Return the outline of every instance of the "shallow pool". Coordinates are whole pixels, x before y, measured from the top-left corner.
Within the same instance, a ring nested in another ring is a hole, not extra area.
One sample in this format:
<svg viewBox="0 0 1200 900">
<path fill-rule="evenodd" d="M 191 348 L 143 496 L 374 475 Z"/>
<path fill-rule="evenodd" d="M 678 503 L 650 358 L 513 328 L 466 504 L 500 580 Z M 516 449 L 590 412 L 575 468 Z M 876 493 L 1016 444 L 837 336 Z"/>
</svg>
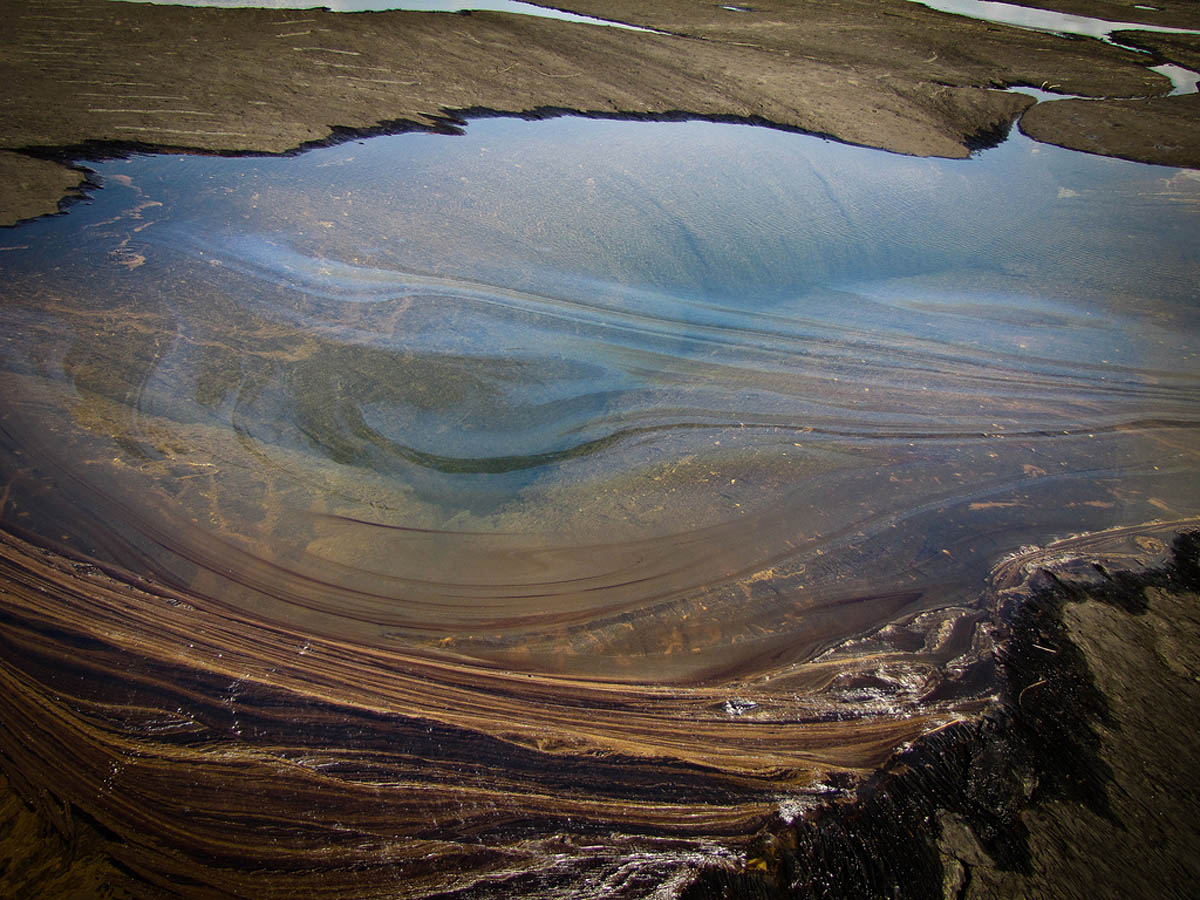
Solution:
<svg viewBox="0 0 1200 900">
<path fill-rule="evenodd" d="M 897 746 L 979 707 L 991 696 L 987 614 L 978 604 L 990 566 L 1020 547 L 1095 529 L 1200 513 L 1197 272 L 1200 174 L 1072 153 L 1016 137 L 969 160 L 914 159 L 764 128 L 706 122 L 482 118 L 457 135 L 411 133 L 351 142 L 286 158 L 144 156 L 93 164 L 100 189 L 65 214 L 8 230 L 0 247 L 0 518 L 6 531 L 56 553 L 22 568 L 59 586 L 6 598 L 5 639 L 13 650 L 4 750 L 33 784 L 51 784 L 118 840 L 107 851 L 144 881 L 296 896 L 317 876 L 332 896 L 423 895 L 474 885 L 482 896 L 641 896 L 838 787 L 838 773 L 871 771 Z"/>
</svg>

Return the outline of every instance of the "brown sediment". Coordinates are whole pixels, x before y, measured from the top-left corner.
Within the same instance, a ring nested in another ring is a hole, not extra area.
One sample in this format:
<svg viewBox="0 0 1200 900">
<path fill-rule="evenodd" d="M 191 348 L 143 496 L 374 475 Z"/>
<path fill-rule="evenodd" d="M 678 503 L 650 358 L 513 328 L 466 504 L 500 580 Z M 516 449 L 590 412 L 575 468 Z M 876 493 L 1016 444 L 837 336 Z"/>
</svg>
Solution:
<svg viewBox="0 0 1200 900">
<path fill-rule="evenodd" d="M 470 884 L 485 895 L 514 871 L 537 871 L 553 855 L 560 870 L 547 876 L 578 884 L 590 869 L 610 872 L 632 859 L 676 871 L 699 846 L 735 848 L 774 816 L 781 794 L 812 793 L 814 781 L 863 776 L 885 760 L 894 747 L 978 705 L 965 699 L 842 718 L 820 689 L 767 695 L 754 689 L 657 687 L 561 679 L 452 663 L 318 638 L 231 613 L 207 600 L 37 548 L 6 532 L 1 544 L 0 711 L 8 736 L 0 745 L 0 765 L 19 796 L 71 838 L 75 830 L 97 841 L 138 896 L 172 889 L 188 896 L 367 897 L 393 884 L 396 896 L 420 896 Z M 836 675 L 871 681 L 873 673 L 939 654 L 933 645 L 915 653 L 875 653 L 837 660 Z M 833 670 L 810 680 L 830 685 Z"/>
<path fill-rule="evenodd" d="M 1157 61 L 1177 64 L 1195 71 L 1200 70 L 1200 35 L 1161 33 L 1145 31 L 1128 30 L 1117 32 L 1112 36 L 1122 44 L 1145 50 L 1155 55 Z"/>
<path fill-rule="evenodd" d="M 29 786 L 19 795 L 7 779 L 0 775 L 0 872 L 0 888 L 7 897 L 50 898 L 57 900 L 91 900 L 98 897 L 127 896 L 115 890 L 115 885 L 126 878 L 113 864 L 106 851 L 107 840 L 97 829 L 57 801 Z"/>
<path fill-rule="evenodd" d="M 10 223 L 47 214 L 47 205 L 60 202 L 51 198 L 68 198 L 76 194 L 85 182 L 85 173 L 48 160 L 39 159 L 15 152 L 0 150 L 0 182 L 7 186 L 0 193 L 0 222 Z"/>
<path fill-rule="evenodd" d="M 1154 96 L 1170 89 L 1167 80 L 1147 70 L 1138 54 L 1102 44 L 998 26 L 942 14 L 902 0 L 846 0 L 803 8 L 765 1 L 746 14 L 729 12 L 714 4 L 639 4 L 616 0 L 571 4 L 577 11 L 672 32 L 655 34 L 506 14 L 332 13 L 316 10 L 209 9 L 114 3 L 109 0 L 5 0 L 0 77 L 8 87 L 0 101 L 0 148 L 86 156 L 118 145 L 225 152 L 283 152 L 342 133 L 440 123 L 464 110 L 486 109 L 516 113 L 549 108 L 609 115 L 683 115 L 738 118 L 834 136 L 841 140 L 908 154 L 958 157 L 1003 132 L 1032 101 L 992 89 L 1009 85 L 1056 85 L 1065 92 L 1103 96 Z M 62 192 L 56 184 L 5 181 L 2 222 L 13 223 L 34 210 L 52 212 Z M 1144 125 L 1148 134 L 1175 122 L 1169 118 Z"/>
<path fill-rule="evenodd" d="M 1200 95 L 1190 94 L 1172 97 L 1137 100 L 1065 100 L 1039 104 L 1025 114 L 1020 121 L 1021 131 L 1034 139 L 1075 150 L 1170 166 L 1200 167 Z"/>
<path fill-rule="evenodd" d="M 684 874 L 698 877 L 690 896 L 925 896 L 943 880 L 982 898 L 1059 887 L 1087 875 L 1061 846 L 1105 835 L 1109 870 L 1130 861 L 1121 821 L 1161 836 L 1167 854 L 1190 846 L 1195 830 L 1152 822 L 1190 816 L 1192 788 L 1175 760 L 1189 758 L 1196 693 L 1195 547 L 1177 544 L 1176 565 L 1165 567 L 1172 536 L 1197 524 L 1191 519 L 1085 535 L 1014 556 L 994 570 L 988 604 L 1001 635 L 1002 702 L 939 704 L 931 693 L 920 715 L 823 716 L 820 690 L 793 695 L 789 711 L 726 693 L 567 681 L 434 662 L 311 637 L 224 612 L 202 599 L 69 559 L 4 533 L 0 553 L 4 589 L 0 708 L 7 729 L 0 762 L 9 784 L 0 812 L 12 826 L 4 852 L 29 866 L 0 870 L 5 891 L 106 891 L 115 896 L 419 897 L 456 889 L 478 897 L 546 895 L 567 884 L 589 896 L 626 896 L 620 872 L 635 859 L 641 887 Z M 868 682 L 900 653 L 839 658 L 838 669 Z M 1183 705 L 1164 718 L 1149 707 L 1161 691 Z M 1179 885 L 1179 874 L 1163 866 L 1153 890 Z M 1146 795 L 1143 764 L 1168 791 Z M 790 826 L 805 798 L 818 811 Z M 73 861 L 48 878 L 48 857 Z M 893 747 L 928 735 L 887 762 Z M 33 814 L 50 830 L 31 831 Z"/>
<path fill-rule="evenodd" d="M 1094 41 L 1070 38 L 994 24 L 962 16 L 939 12 L 913 2 L 857 5 L 843 2 L 809 5 L 799 14 L 794 4 L 773 0 L 749 4 L 749 12 L 731 12 L 716 4 L 671 0 L 648 7 L 633 0 L 576 0 L 570 8 L 589 14 L 617 19 L 749 50 L 763 50 L 793 58 L 841 62 L 854 68 L 853 86 L 868 94 L 877 92 L 888 82 L 991 88 L 1012 85 L 1059 84 L 1064 92 L 1093 96 L 1126 96 L 1162 92 L 1162 83 L 1147 74 L 1138 55 Z"/>
<path fill-rule="evenodd" d="M 1188 0 L 1148 0 L 1144 3 L 1140 0 L 1023 0 L 1018 5 L 1095 18 L 1116 22 L 1136 22 L 1176 28 L 1197 28 L 1196 5 Z"/>
</svg>

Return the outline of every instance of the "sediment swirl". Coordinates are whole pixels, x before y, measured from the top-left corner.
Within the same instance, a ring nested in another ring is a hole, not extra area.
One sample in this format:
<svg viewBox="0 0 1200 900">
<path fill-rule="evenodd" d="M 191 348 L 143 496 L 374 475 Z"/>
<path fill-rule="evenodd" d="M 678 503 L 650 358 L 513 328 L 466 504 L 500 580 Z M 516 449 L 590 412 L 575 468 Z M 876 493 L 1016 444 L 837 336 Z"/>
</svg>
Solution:
<svg viewBox="0 0 1200 900">
<path fill-rule="evenodd" d="M 696 143 L 617 154 L 629 123 L 571 123 L 555 142 L 520 144 L 540 168 L 515 192 L 482 190 L 475 179 L 515 158 L 500 124 L 436 152 L 385 141 L 272 162 L 148 158 L 104 164 L 95 202 L 21 232 L 28 242 L 6 253 L 0 353 L 0 722 L 0 765 L 13 790 L 65 833 L 84 833 L 134 893 L 272 897 L 566 894 L 638 896 L 692 866 L 733 859 L 749 834 L 868 773 L 901 744 L 986 706 L 994 690 L 985 577 L 997 559 L 1028 543 L 1150 519 L 1196 515 L 1197 371 L 1184 352 L 1196 330 L 1189 262 L 1170 237 L 1194 218 L 1192 205 L 1144 203 L 1168 225 L 1150 287 L 1104 267 L 1128 235 L 1100 227 L 1112 174 L 1060 156 L 1032 173 L 1037 201 L 1058 184 L 1090 214 L 1054 207 L 1054 252 L 1027 255 L 1044 236 L 1014 234 L 1010 210 L 985 200 L 1028 155 L 1011 157 L 977 187 L 942 162 L 866 157 L 791 134 L 752 142 L 763 171 L 731 165 L 727 189 L 674 172 L 684 162 L 702 173 L 753 131 L 687 131 Z M 1145 199 L 1164 193 L 1157 177 L 1139 176 L 1128 190 Z"/>
</svg>

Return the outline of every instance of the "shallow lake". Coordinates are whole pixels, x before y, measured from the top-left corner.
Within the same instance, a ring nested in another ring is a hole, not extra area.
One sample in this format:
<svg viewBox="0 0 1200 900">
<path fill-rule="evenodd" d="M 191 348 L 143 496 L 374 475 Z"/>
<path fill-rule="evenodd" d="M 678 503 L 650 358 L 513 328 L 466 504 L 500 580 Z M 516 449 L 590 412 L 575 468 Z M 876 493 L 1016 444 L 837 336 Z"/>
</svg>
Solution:
<svg viewBox="0 0 1200 900">
<path fill-rule="evenodd" d="M 1078 154 L 1015 137 L 969 160 L 914 159 L 775 130 L 723 123 L 481 118 L 459 135 L 413 133 L 355 141 L 286 158 L 142 156 L 93 164 L 103 188 L 65 214 L 12 229 L 0 247 L 0 399 L 4 526 L 73 556 L 144 576 L 294 637 L 377 653 L 443 666 L 451 702 L 425 681 L 402 712 L 544 749 L 546 736 L 635 758 L 678 758 L 765 778 L 772 809 L 780 797 L 770 753 L 796 753 L 818 689 L 825 718 L 892 717 L 899 722 L 954 701 L 955 691 L 931 692 L 967 645 L 931 651 L 947 607 L 969 616 L 991 564 L 1022 546 L 1104 527 L 1199 514 L 1200 310 L 1196 304 L 1200 174 Z M 888 655 L 899 675 L 843 687 L 803 668 L 837 653 Z M 878 732 L 856 744 L 851 723 L 810 758 L 851 768 L 887 750 Z M 506 705 L 516 689 L 486 679 L 536 677 L 545 692 L 523 702 L 539 736 L 513 738 Z M 608 775 L 609 807 L 579 807 L 582 820 L 632 808 Z"/>
<path fill-rule="evenodd" d="M 105 187 L 89 204 L 14 232 L 26 248 L 5 251 L 4 352 L 10 452 L 34 446 L 72 479 L 59 487 L 70 543 L 190 585 L 202 573 L 228 580 L 256 610 L 371 641 L 435 642 L 467 654 L 595 675 L 680 676 L 762 665 L 766 646 L 810 629 L 779 620 L 794 605 L 770 590 L 711 604 L 712 637 L 666 658 L 666 638 L 641 618 L 742 579 L 789 578 L 786 595 L 852 596 L 915 589 L 924 604 L 961 599 L 1002 552 L 1071 532 L 1198 511 L 1191 442 L 1197 414 L 1196 174 L 1079 155 L 1016 138 L 969 161 L 912 159 L 762 128 L 712 123 L 646 123 L 565 118 L 548 121 L 475 120 L 462 136 L 407 134 L 356 142 L 279 160 L 149 156 L 99 165 Z M 564 647 L 565 631 L 618 618 L 634 626 L 609 640 Z M 860 629 L 887 608 L 805 642 L 809 650 Z M 251 573 L 268 564 L 291 578 L 284 597 Z"/>
</svg>

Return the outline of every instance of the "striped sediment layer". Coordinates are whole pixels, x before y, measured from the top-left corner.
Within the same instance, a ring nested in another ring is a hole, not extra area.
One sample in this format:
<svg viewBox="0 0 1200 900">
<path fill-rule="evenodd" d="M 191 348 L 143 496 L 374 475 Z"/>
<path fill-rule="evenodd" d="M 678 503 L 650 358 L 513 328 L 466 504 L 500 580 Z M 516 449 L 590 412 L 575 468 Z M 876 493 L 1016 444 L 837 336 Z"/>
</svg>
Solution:
<svg viewBox="0 0 1200 900">
<path fill-rule="evenodd" d="M 598 879 L 612 881 L 603 894 L 638 896 L 637 887 L 734 854 L 748 836 L 781 815 L 878 767 L 902 742 L 977 707 L 990 688 L 986 652 L 976 663 L 979 616 L 935 615 L 877 637 L 880 646 L 812 665 L 775 696 L 731 694 L 728 687 L 665 686 L 570 680 L 471 666 L 307 635 L 231 612 L 201 595 L 170 590 L 127 572 L 80 563 L 6 535 L 3 547 L 3 740 L 0 759 L 12 787 L 72 841 L 87 832 L 106 875 L 141 897 L 181 891 L 190 896 L 322 897 L 425 896 L 460 887 L 499 897 L 526 879 L 581 890 Z M 903 691 L 896 672 L 932 669 L 936 656 L 960 656 L 959 673 L 934 679 L 921 702 L 885 702 Z M 849 711 L 841 695 L 851 683 L 878 700 Z"/>
<path fill-rule="evenodd" d="M 1185 816 L 1188 785 L 1147 798 L 1141 786 L 1142 766 L 1170 769 L 1164 760 L 1195 753 L 1183 734 L 1197 703 L 1194 669 L 1195 540 L 1170 541 L 1195 521 L 1129 528 L 1075 538 L 1009 558 L 992 573 L 987 617 L 972 628 L 978 649 L 953 686 L 943 683 L 923 699 L 923 713 L 822 707 L 834 675 L 815 662 L 806 687 L 793 690 L 791 717 L 712 690 L 575 682 L 458 666 L 293 633 L 115 569 L 102 571 L 4 534 L 0 558 L 4 586 L 0 761 L 12 795 L 1 811 L 10 825 L 3 885 L 12 895 L 219 896 L 287 897 L 464 896 L 641 896 L 658 884 L 694 882 L 685 896 L 846 896 L 926 896 L 942 880 L 992 895 L 1069 878 L 1054 831 L 1109 834 L 1119 855 L 1121 822 Z M 880 634 L 840 660 L 837 671 L 879 690 L 903 658 L 928 654 L 945 626 L 921 635 Z M 1177 700 L 1153 732 L 1137 726 L 1156 684 Z M 1162 852 L 1195 839 L 1181 821 Z M 1156 883 L 1171 886 L 1177 874 L 1167 866 Z M 48 872 L 46 857 L 71 860 Z M 32 828 L 31 811 L 51 830 Z"/>
</svg>

